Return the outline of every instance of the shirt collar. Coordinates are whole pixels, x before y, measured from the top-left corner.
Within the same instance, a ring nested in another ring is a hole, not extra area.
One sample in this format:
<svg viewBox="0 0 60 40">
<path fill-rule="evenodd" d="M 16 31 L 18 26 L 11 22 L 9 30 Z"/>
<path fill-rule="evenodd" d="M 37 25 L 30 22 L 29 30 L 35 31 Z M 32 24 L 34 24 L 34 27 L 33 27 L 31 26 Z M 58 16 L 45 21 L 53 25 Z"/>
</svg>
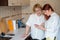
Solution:
<svg viewBox="0 0 60 40">
<path fill-rule="evenodd" d="M 52 12 L 51 16 L 52 16 L 56 13 Z"/>
<path fill-rule="evenodd" d="M 42 14 L 39 16 L 36 14 L 35 15 L 35 16 L 40 17 Z"/>
</svg>

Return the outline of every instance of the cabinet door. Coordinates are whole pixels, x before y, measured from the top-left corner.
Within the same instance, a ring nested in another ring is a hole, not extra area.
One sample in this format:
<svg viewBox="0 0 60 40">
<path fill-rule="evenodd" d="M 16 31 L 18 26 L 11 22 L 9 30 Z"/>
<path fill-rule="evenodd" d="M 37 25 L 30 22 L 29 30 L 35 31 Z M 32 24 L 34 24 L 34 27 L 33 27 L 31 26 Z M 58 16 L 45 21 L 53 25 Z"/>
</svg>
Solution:
<svg viewBox="0 0 60 40">
<path fill-rule="evenodd" d="M 21 4 L 19 0 L 8 0 L 8 6 L 20 6 L 20 4 Z"/>
<path fill-rule="evenodd" d="M 0 6 L 8 6 L 8 0 L 0 0 Z"/>
<path fill-rule="evenodd" d="M 8 5 L 11 6 L 22 6 L 29 5 L 30 4 L 30 0 L 8 0 Z"/>
</svg>

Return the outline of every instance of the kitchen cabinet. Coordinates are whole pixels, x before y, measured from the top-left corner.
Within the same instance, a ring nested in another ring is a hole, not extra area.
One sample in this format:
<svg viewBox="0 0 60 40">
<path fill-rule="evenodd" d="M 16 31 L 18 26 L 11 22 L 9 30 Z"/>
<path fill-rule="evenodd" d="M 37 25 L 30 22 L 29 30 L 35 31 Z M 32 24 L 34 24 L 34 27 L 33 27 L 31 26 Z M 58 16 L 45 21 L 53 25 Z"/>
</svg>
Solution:
<svg viewBox="0 0 60 40">
<path fill-rule="evenodd" d="M 0 0 L 0 6 L 8 6 L 8 0 Z"/>
<path fill-rule="evenodd" d="M 30 0 L 8 0 L 8 6 L 25 6 L 30 4 Z"/>
<path fill-rule="evenodd" d="M 30 0 L 0 0 L 0 6 L 26 6 L 30 4 Z"/>
<path fill-rule="evenodd" d="M 8 6 L 17 6 L 21 4 L 20 1 L 18 5 L 18 0 L 8 0 Z"/>
</svg>

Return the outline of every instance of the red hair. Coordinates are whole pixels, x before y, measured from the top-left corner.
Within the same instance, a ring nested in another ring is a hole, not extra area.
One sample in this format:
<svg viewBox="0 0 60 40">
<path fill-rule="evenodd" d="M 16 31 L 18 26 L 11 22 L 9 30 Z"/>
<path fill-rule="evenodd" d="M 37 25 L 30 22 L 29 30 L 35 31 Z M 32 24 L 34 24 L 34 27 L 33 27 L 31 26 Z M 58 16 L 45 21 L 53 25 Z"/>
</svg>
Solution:
<svg viewBox="0 0 60 40">
<path fill-rule="evenodd" d="M 54 10 L 51 6 L 50 4 L 46 4 L 43 6 L 43 10 L 47 10 L 51 9 L 51 11 L 55 11 Z"/>
<path fill-rule="evenodd" d="M 51 11 L 55 11 L 54 10 L 51 6 L 50 4 L 46 4 L 44 5 L 42 10 L 47 10 L 51 9 Z M 51 17 L 50 16 L 45 15 L 46 20 L 47 20 Z"/>
</svg>

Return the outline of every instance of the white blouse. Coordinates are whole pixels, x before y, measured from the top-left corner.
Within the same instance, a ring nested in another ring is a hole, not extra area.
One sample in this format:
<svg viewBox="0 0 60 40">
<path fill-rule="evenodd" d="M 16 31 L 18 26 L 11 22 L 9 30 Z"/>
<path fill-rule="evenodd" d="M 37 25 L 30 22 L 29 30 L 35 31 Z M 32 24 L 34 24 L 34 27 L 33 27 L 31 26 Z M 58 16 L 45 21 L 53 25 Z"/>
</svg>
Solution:
<svg viewBox="0 0 60 40">
<path fill-rule="evenodd" d="M 45 31 L 45 35 L 46 39 L 48 37 L 55 37 L 57 34 L 59 26 L 59 17 L 56 13 L 52 13 L 50 18 L 45 22 L 45 27 L 47 30 Z"/>
<path fill-rule="evenodd" d="M 40 40 L 44 38 L 44 36 L 45 32 L 42 30 L 35 28 L 35 25 L 33 24 L 38 24 L 39 25 L 45 22 L 44 16 L 43 15 L 37 16 L 36 14 L 32 14 L 32 16 L 31 14 L 27 22 L 26 21 L 26 25 L 29 25 L 31 28 L 31 37 L 34 39 L 39 39 Z"/>
</svg>

